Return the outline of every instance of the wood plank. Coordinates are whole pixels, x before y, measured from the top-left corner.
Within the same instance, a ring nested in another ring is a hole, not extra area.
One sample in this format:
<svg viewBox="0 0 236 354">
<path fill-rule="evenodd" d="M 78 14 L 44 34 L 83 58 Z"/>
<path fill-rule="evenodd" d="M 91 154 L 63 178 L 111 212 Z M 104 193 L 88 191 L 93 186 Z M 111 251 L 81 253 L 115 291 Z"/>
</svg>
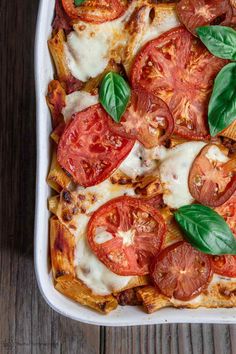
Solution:
<svg viewBox="0 0 236 354">
<path fill-rule="evenodd" d="M 231 348 L 231 343 L 229 327 L 228 325 L 223 325 L 225 326 L 219 325 L 215 325 L 213 326 L 214 330 L 214 342 L 215 354 L 222 354 L 222 353 L 226 354 L 230 354 L 232 353 Z"/>
<path fill-rule="evenodd" d="M 203 353 L 206 354 L 213 354 L 215 349 L 214 348 L 214 344 L 213 335 L 214 337 L 213 330 L 213 325 L 205 324 L 202 326 L 203 344 Z"/>
</svg>

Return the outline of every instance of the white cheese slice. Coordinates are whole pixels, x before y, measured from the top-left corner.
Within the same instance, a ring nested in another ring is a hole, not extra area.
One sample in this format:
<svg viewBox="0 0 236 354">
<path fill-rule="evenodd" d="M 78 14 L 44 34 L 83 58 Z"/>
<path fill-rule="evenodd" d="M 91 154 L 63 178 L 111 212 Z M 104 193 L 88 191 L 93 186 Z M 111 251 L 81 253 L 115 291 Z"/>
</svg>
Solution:
<svg viewBox="0 0 236 354">
<path fill-rule="evenodd" d="M 212 145 L 207 152 L 206 156 L 209 160 L 214 162 L 225 163 L 229 161 L 229 159 L 220 149 L 220 148 L 215 145 Z"/>
<path fill-rule="evenodd" d="M 68 66 L 73 76 L 82 81 L 86 81 L 90 78 L 94 78 L 104 71 L 110 59 L 116 59 L 116 52 L 119 48 L 124 47 L 127 41 L 127 36 L 124 30 L 125 24 L 131 13 L 133 8 L 133 4 L 123 16 L 115 20 L 99 24 L 86 23 L 81 21 L 77 24 L 74 25 L 74 30 L 67 37 L 67 41 L 64 46 L 64 50 Z"/>
<path fill-rule="evenodd" d="M 186 142 L 188 143 L 181 144 L 169 150 L 166 156 L 160 165 L 159 169 L 161 182 L 164 190 L 163 198 L 165 203 L 171 208 L 176 209 L 182 206 L 186 205 L 191 204 L 194 200 L 190 193 L 188 185 L 188 178 L 191 166 L 194 160 L 200 151 L 206 144 L 203 142 Z"/>
<path fill-rule="evenodd" d="M 81 111 L 89 107 L 98 103 L 99 102 L 98 97 L 98 95 L 91 95 L 90 93 L 83 91 L 76 91 L 66 96 L 65 105 L 65 106 L 62 111 L 62 113 L 64 117 L 65 122 L 66 122 L 71 118 L 73 114 Z"/>
<path fill-rule="evenodd" d="M 133 148 L 127 157 L 122 163 L 119 167 L 119 170 L 129 177 L 133 179 L 133 180 L 140 176 L 144 175 L 153 171 L 156 169 L 157 165 L 156 161 L 153 158 L 153 150 L 149 150 L 144 148 L 144 147 L 141 143 L 137 142 L 136 142 Z"/>
<path fill-rule="evenodd" d="M 75 262 L 77 277 L 83 281 L 95 294 L 103 295 L 107 295 L 113 292 L 118 291 L 127 286 L 132 277 L 128 276 L 120 276 L 114 273 L 107 268 L 93 253 L 90 249 L 85 237 L 79 239 L 77 244 L 75 256 Z"/>
</svg>

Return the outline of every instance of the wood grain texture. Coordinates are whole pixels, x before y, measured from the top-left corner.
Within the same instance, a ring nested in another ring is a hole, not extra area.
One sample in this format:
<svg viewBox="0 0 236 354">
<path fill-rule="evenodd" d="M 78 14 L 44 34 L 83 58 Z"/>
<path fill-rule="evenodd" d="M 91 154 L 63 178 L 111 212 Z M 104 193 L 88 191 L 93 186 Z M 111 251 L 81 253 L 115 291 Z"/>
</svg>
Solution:
<svg viewBox="0 0 236 354">
<path fill-rule="evenodd" d="M 84 325 L 61 317 L 49 308 L 40 295 L 36 284 L 33 267 L 33 233 L 34 211 L 35 175 L 35 107 L 33 63 L 34 34 L 38 4 L 38 0 L 25 0 L 20 2 L 11 0 L 0 0 L 0 66 L 1 88 L 0 95 L 1 99 L 0 162 L 0 274 L 0 354 L 132 354 L 236 354 L 236 326 L 190 325 L 164 325 L 123 328 L 102 328 Z"/>
</svg>

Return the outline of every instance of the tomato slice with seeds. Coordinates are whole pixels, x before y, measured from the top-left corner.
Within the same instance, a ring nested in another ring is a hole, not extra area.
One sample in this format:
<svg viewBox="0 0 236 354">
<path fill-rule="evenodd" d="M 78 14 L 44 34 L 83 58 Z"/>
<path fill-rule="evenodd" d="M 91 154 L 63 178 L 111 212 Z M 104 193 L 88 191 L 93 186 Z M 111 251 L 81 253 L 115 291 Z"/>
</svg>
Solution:
<svg viewBox="0 0 236 354">
<path fill-rule="evenodd" d="M 211 261 L 209 256 L 193 248 L 189 243 L 181 241 L 170 246 L 165 249 L 160 253 L 158 255 L 153 264 L 151 273 L 154 284 L 156 285 L 162 294 L 170 298 L 174 297 L 176 299 L 183 301 L 187 301 L 192 299 L 201 293 L 207 286 L 212 278 Z"/>
<path fill-rule="evenodd" d="M 133 90 L 130 104 L 122 118 L 120 124 L 115 123 L 111 123 L 113 128 L 121 135 L 138 139 L 146 148 L 151 148 L 164 143 L 171 135 L 174 129 L 174 121 L 169 109 L 165 102 L 158 97 L 141 88 Z"/>
<path fill-rule="evenodd" d="M 194 199 L 203 204 L 212 207 L 218 207 L 227 201 L 232 195 L 236 189 L 236 158 L 229 159 L 221 152 L 220 147 L 214 144 L 209 144 L 204 147 L 194 161 L 189 174 L 189 190 Z M 217 158 L 218 153 L 220 157 Z"/>
<path fill-rule="evenodd" d="M 236 277 L 236 256 L 234 255 L 225 255 L 221 256 L 213 256 L 212 261 L 213 267 L 213 271 L 218 274 L 229 277 Z M 230 198 L 229 200 L 219 207 L 214 210 L 221 215 L 225 220 L 229 226 L 235 237 L 236 237 L 236 191 Z"/>
<path fill-rule="evenodd" d="M 162 245 L 166 229 L 164 220 L 160 213 L 154 208 L 138 198 L 124 196 L 113 199 L 99 208 L 92 216 L 89 222 L 87 235 L 89 244 L 92 250 L 103 263 L 114 273 L 127 276 L 132 275 L 144 275 L 149 273 L 149 266 L 154 257 L 159 251 Z"/>
<path fill-rule="evenodd" d="M 134 144 L 134 140 L 128 139 L 120 136 L 110 130 L 108 126 L 110 118 L 100 104 L 98 104 L 74 115 L 73 119 L 69 123 L 65 129 L 60 139 L 57 152 L 57 158 L 60 166 L 70 174 L 75 182 L 85 187 L 92 186 L 97 184 L 108 178 L 130 152 Z"/>
<path fill-rule="evenodd" d="M 168 106 L 173 117 L 175 125 L 174 132 L 179 135 L 191 139 L 203 139 L 209 136 L 209 131 L 207 121 L 207 117 L 208 105 L 213 85 L 214 79 L 221 68 L 225 65 L 226 61 L 222 59 L 214 57 L 206 48 L 203 44 L 183 27 L 178 27 L 168 32 L 149 42 L 140 52 L 135 59 L 131 71 L 131 81 L 133 88 L 143 88 L 162 99 Z"/>
<path fill-rule="evenodd" d="M 125 11 L 127 7 L 127 0 L 87 0 L 82 4 L 78 6 L 75 6 L 74 0 L 62 0 L 63 7 L 69 17 L 73 19 L 80 19 L 86 22 L 95 23 L 101 23 L 113 20 L 121 16 Z"/>
<path fill-rule="evenodd" d="M 185 25 L 188 30 L 194 34 L 196 34 L 196 28 L 200 26 L 204 26 L 214 24 L 218 25 L 221 24 L 229 25 L 232 21 L 233 14 L 233 10 L 229 0 L 181 0 L 176 6 L 178 16 L 181 22 Z"/>
</svg>

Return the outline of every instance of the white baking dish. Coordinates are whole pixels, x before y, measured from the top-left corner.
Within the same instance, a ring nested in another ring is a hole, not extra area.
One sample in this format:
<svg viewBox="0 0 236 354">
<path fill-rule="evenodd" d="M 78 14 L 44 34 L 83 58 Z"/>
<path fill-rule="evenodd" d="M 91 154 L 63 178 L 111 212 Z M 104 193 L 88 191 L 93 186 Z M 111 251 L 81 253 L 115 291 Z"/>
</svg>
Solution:
<svg viewBox="0 0 236 354">
<path fill-rule="evenodd" d="M 35 267 L 36 275 L 39 287 L 42 294 L 47 303 L 56 311 L 63 315 L 82 322 L 98 325 L 119 326 L 185 322 L 206 323 L 236 323 L 236 309 L 212 309 L 182 310 L 169 308 L 161 310 L 151 315 L 145 314 L 141 308 L 137 307 L 120 307 L 115 311 L 108 315 L 102 315 L 82 306 L 75 302 L 65 297 L 54 289 L 53 282 L 50 272 L 48 257 L 48 227 L 49 213 L 47 210 L 47 199 L 50 194 L 50 190 L 46 183 L 46 178 L 50 162 L 50 144 L 49 137 L 51 129 L 50 116 L 46 103 L 45 97 L 48 83 L 53 77 L 53 68 L 47 45 L 47 40 L 50 36 L 52 19 L 54 10 L 54 0 L 41 0 L 40 4 L 37 27 L 35 50 L 35 74 L 37 105 L 37 174 L 36 197 L 35 234 Z"/>
</svg>

